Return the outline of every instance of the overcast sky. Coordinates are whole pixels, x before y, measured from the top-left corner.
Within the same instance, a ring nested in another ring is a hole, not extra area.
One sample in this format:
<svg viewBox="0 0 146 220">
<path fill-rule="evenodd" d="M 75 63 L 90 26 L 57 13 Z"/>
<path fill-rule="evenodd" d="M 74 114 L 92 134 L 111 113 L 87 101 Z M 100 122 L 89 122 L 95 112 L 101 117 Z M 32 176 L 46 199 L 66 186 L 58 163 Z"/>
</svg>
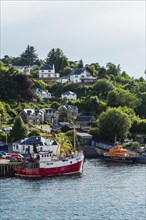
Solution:
<svg viewBox="0 0 146 220">
<path fill-rule="evenodd" d="M 26 49 L 27 45 L 34 46 L 40 58 L 44 59 L 52 48 L 61 48 L 69 60 L 76 61 L 82 59 L 84 64 L 98 62 L 101 66 L 105 66 L 109 61 L 117 65 L 120 64 L 122 71 L 126 71 L 130 75 L 138 78 L 142 76 L 144 77 L 145 63 L 145 0 L 131 1 L 78 1 L 41 1 L 43 0 L 23 1 L 1 0 L 1 58 L 5 55 L 14 56 L 19 56 Z"/>
</svg>

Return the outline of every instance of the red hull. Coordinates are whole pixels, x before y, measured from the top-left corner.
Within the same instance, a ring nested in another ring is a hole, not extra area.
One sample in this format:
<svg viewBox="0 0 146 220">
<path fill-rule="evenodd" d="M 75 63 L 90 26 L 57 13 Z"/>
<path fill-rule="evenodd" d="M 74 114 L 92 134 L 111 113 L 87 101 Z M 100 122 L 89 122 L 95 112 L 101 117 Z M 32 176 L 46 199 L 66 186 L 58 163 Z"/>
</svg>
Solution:
<svg viewBox="0 0 146 220">
<path fill-rule="evenodd" d="M 65 166 L 49 168 L 31 168 L 19 167 L 15 167 L 15 176 L 22 177 L 31 177 L 29 178 L 38 177 L 45 177 L 52 176 L 65 175 L 69 175 L 74 174 L 81 173 L 83 168 L 83 160 L 81 160 L 74 164 L 70 164 Z"/>
</svg>

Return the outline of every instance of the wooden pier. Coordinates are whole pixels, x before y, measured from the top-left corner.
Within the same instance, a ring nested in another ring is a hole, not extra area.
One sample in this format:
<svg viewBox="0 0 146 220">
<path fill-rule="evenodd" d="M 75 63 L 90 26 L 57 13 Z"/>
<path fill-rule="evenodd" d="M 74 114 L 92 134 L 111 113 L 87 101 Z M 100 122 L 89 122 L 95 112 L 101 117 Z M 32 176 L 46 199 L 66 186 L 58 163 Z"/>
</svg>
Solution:
<svg viewBox="0 0 146 220">
<path fill-rule="evenodd" d="M 20 164 L 19 162 L 11 163 L 10 164 L 8 160 L 0 159 L 0 177 L 13 177 L 14 175 L 14 166 L 16 166 Z"/>
</svg>

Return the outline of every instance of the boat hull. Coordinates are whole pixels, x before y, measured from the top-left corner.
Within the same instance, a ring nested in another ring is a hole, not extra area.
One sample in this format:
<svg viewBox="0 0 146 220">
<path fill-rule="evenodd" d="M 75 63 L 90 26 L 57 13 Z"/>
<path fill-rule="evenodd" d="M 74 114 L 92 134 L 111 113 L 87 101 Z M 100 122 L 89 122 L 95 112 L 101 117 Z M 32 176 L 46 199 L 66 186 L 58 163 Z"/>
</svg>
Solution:
<svg viewBox="0 0 146 220">
<path fill-rule="evenodd" d="M 108 161 L 111 161 L 125 163 L 133 163 L 134 161 L 134 159 L 132 158 L 126 157 L 128 158 L 122 157 L 116 157 L 104 156 L 104 159 Z"/>
<path fill-rule="evenodd" d="M 77 174 L 81 174 L 83 169 L 83 159 L 81 159 L 72 164 L 67 164 L 63 166 L 42 168 L 30 168 L 24 167 L 18 166 L 20 167 L 15 167 L 14 172 L 15 172 L 15 176 L 18 177 L 34 178 L 45 177 L 53 176 L 68 175 Z"/>
</svg>

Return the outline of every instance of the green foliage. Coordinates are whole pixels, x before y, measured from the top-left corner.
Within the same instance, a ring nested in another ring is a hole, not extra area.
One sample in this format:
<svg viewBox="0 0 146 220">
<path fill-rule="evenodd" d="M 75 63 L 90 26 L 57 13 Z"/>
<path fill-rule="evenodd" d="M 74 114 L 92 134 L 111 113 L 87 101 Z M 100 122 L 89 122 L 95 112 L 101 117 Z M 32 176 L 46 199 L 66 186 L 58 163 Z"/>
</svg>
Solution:
<svg viewBox="0 0 146 220">
<path fill-rule="evenodd" d="M 111 91 L 115 88 L 113 84 L 108 80 L 104 79 L 101 79 L 99 80 L 94 84 L 93 89 L 94 94 L 95 94 L 102 98 L 102 99 L 106 99 L 109 92 L 110 91 Z"/>
<path fill-rule="evenodd" d="M 34 130 L 31 130 L 28 136 L 30 137 L 33 136 L 41 136 L 41 131 L 36 129 L 32 129 Z"/>
<path fill-rule="evenodd" d="M 121 107 L 120 105 L 117 109 L 118 109 L 122 112 L 127 114 L 131 122 L 131 124 L 136 120 L 137 120 L 138 117 L 136 115 L 134 110 L 126 106 Z"/>
<path fill-rule="evenodd" d="M 146 135 L 146 119 L 139 119 L 138 121 L 138 119 L 134 121 L 130 130 L 130 132 L 134 133 L 135 134 L 142 134 Z"/>
<path fill-rule="evenodd" d="M 106 64 L 107 70 L 107 75 L 119 76 L 117 75 L 119 75 L 121 70 L 120 65 L 116 66 L 117 65 L 110 63 L 112 62 L 110 62 Z"/>
<path fill-rule="evenodd" d="M 62 74 L 62 76 L 67 76 L 72 72 L 72 68 L 68 66 L 67 66 L 63 69 Z"/>
<path fill-rule="evenodd" d="M 93 136 L 93 139 L 95 139 L 99 138 L 99 129 L 97 128 L 91 128 L 90 127 L 89 134 Z"/>
<path fill-rule="evenodd" d="M 89 115 L 94 115 L 95 113 L 98 114 L 99 100 L 97 96 L 90 96 L 92 97 L 88 97 L 82 102 L 81 107 L 81 111 L 86 114 Z"/>
<path fill-rule="evenodd" d="M 29 78 L 28 76 L 23 74 L 19 74 L 17 70 L 14 68 L 6 68 L 2 66 L 1 68 L 0 66 L 0 89 L 1 87 L 0 95 L 0 99 L 5 101 L 12 100 L 30 100 L 34 97 L 34 93 L 32 89 L 33 82 Z"/>
<path fill-rule="evenodd" d="M 46 59 L 46 63 L 51 65 L 51 66 L 55 65 L 55 71 L 58 72 L 63 71 L 64 68 L 68 66 L 68 60 L 64 54 L 63 51 L 58 48 L 56 49 L 53 48 L 48 54 Z"/>
<path fill-rule="evenodd" d="M 137 96 L 141 99 L 141 103 L 136 109 L 136 113 L 140 116 L 138 117 L 145 118 L 146 118 L 146 92 L 142 93 L 138 93 L 138 95 Z"/>
<path fill-rule="evenodd" d="M 107 99 L 107 105 L 110 106 L 115 107 L 122 106 L 126 106 L 134 109 L 140 105 L 141 101 L 141 99 L 139 99 L 135 96 L 137 95 L 132 94 L 128 91 L 121 89 L 116 89 L 114 90 L 109 92 Z"/>
<path fill-rule="evenodd" d="M 26 65 L 30 66 L 28 65 L 32 66 L 36 61 L 38 57 L 38 54 L 37 56 L 36 51 L 34 47 L 33 46 L 29 46 L 29 44 L 26 49 L 21 55 L 21 65 Z"/>
<path fill-rule="evenodd" d="M 16 120 L 13 126 L 11 131 L 10 132 L 10 137 L 11 141 L 16 141 L 21 139 L 25 139 L 23 138 L 27 137 L 28 133 L 28 128 L 24 123 L 21 117 L 19 115 L 16 119 Z"/>
<path fill-rule="evenodd" d="M 46 90 L 47 84 L 42 80 L 33 80 L 34 84 L 33 87 L 36 89 L 37 88 L 41 90 Z"/>
<path fill-rule="evenodd" d="M 109 108 L 106 112 L 101 113 L 101 114 L 98 119 L 99 119 L 99 121 L 98 123 L 100 136 L 104 139 L 105 139 L 109 140 L 114 141 L 115 137 L 117 137 L 117 140 L 123 138 L 127 135 L 131 126 L 131 122 L 127 114 L 122 112 L 120 109 L 113 108 Z"/>
<path fill-rule="evenodd" d="M 51 108 L 54 108 L 56 110 L 59 108 L 60 104 L 59 102 L 55 101 L 51 104 Z"/>
</svg>

